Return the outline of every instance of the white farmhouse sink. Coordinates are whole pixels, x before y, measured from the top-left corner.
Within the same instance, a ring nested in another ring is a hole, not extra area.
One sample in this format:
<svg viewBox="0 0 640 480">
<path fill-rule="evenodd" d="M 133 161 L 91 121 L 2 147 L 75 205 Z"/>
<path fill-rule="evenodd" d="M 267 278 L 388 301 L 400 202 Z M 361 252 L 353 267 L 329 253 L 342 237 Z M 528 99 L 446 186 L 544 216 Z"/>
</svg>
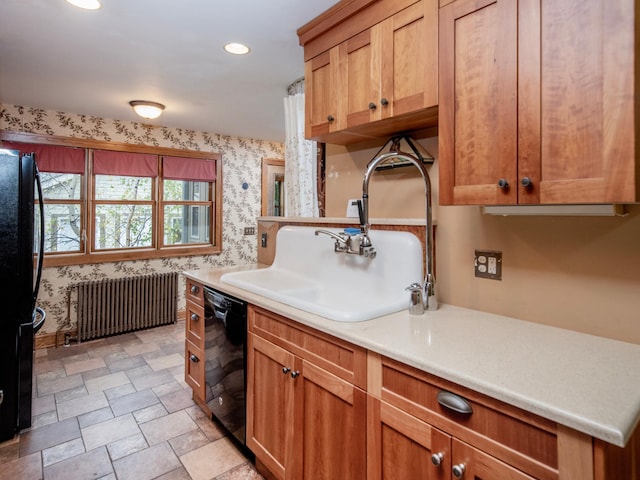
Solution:
<svg viewBox="0 0 640 480">
<path fill-rule="evenodd" d="M 408 308 L 410 295 L 404 288 L 413 283 L 422 281 L 423 267 L 421 243 L 415 235 L 405 232 L 370 230 L 369 237 L 378 254 L 373 259 L 358 255 L 334 252 L 334 240 L 326 235 L 314 235 L 317 228 L 288 226 L 278 230 L 275 259 L 271 267 L 263 269 L 226 273 L 221 278 L 221 282 L 232 285 L 311 313 L 341 322 L 357 322 L 396 312 Z M 340 229 L 325 229 L 339 234 Z"/>
</svg>

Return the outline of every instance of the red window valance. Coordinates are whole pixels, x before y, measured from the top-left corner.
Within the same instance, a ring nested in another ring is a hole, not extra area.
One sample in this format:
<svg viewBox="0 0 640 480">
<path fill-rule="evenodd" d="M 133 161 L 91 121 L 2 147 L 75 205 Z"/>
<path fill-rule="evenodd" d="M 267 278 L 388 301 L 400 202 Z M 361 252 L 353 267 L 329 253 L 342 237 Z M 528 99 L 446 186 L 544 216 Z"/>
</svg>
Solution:
<svg viewBox="0 0 640 480">
<path fill-rule="evenodd" d="M 163 159 L 163 176 L 165 179 L 212 182 L 216 180 L 216 161 L 212 160 L 181 157 L 175 157 L 165 156 Z"/>
<path fill-rule="evenodd" d="M 38 169 L 43 172 L 49 172 L 79 174 L 84 174 L 85 170 L 85 149 L 81 148 L 60 146 L 53 145 L 37 144 L 3 141 L 2 148 L 18 150 L 23 154 L 28 153 L 34 153 Z"/>
<path fill-rule="evenodd" d="M 125 152 L 101 150 L 93 150 L 93 168 L 94 174 L 105 175 L 133 176 L 138 177 L 156 177 L 158 174 L 158 156 L 151 154 L 145 154 L 129 152 Z"/>
</svg>

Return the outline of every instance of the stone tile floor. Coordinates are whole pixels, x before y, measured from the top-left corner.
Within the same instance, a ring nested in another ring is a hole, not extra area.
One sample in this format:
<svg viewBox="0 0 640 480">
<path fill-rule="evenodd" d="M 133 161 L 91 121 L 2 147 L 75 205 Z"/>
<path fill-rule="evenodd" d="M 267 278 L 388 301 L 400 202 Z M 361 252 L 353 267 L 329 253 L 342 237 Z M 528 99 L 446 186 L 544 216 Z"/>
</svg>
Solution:
<svg viewBox="0 0 640 480">
<path fill-rule="evenodd" d="M 233 445 L 222 430 L 208 418 L 192 400 L 192 392 L 184 381 L 184 322 L 69 346 L 36 351 L 32 427 L 13 439 L 0 444 L 0 477 L 15 480 L 81 480 L 85 479 L 124 480 L 178 479 L 209 480 L 253 480 L 262 479 L 253 466 Z"/>
</svg>

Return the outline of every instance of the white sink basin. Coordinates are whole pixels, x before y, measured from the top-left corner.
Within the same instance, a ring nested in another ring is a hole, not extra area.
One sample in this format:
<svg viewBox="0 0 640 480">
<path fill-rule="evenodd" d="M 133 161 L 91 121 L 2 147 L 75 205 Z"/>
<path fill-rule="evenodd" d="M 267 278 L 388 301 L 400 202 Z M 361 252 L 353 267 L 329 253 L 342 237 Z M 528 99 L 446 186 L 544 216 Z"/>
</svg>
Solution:
<svg viewBox="0 0 640 480">
<path fill-rule="evenodd" d="M 311 313 L 337 321 L 348 322 L 364 321 L 408 308 L 410 294 L 404 289 L 412 283 L 422 281 L 423 267 L 421 243 L 415 235 L 405 232 L 371 230 L 369 235 L 378 255 L 372 259 L 357 255 L 334 252 L 334 240 L 326 235 L 315 235 L 315 227 L 290 227 L 282 227 L 278 232 L 275 259 L 271 267 L 263 269 L 226 273 L 221 278 L 221 282 L 232 285 Z M 341 229 L 326 229 L 338 234 Z"/>
</svg>

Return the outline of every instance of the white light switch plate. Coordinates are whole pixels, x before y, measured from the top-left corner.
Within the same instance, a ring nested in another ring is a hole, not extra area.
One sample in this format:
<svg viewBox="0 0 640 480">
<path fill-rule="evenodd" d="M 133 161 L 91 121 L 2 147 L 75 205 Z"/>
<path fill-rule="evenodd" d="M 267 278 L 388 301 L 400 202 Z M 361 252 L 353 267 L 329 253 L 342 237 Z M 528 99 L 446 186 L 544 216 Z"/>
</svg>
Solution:
<svg viewBox="0 0 640 480">
<path fill-rule="evenodd" d="M 353 217 L 358 218 L 359 214 L 357 204 L 358 199 L 349 199 L 347 204 L 346 217 Z"/>
</svg>

